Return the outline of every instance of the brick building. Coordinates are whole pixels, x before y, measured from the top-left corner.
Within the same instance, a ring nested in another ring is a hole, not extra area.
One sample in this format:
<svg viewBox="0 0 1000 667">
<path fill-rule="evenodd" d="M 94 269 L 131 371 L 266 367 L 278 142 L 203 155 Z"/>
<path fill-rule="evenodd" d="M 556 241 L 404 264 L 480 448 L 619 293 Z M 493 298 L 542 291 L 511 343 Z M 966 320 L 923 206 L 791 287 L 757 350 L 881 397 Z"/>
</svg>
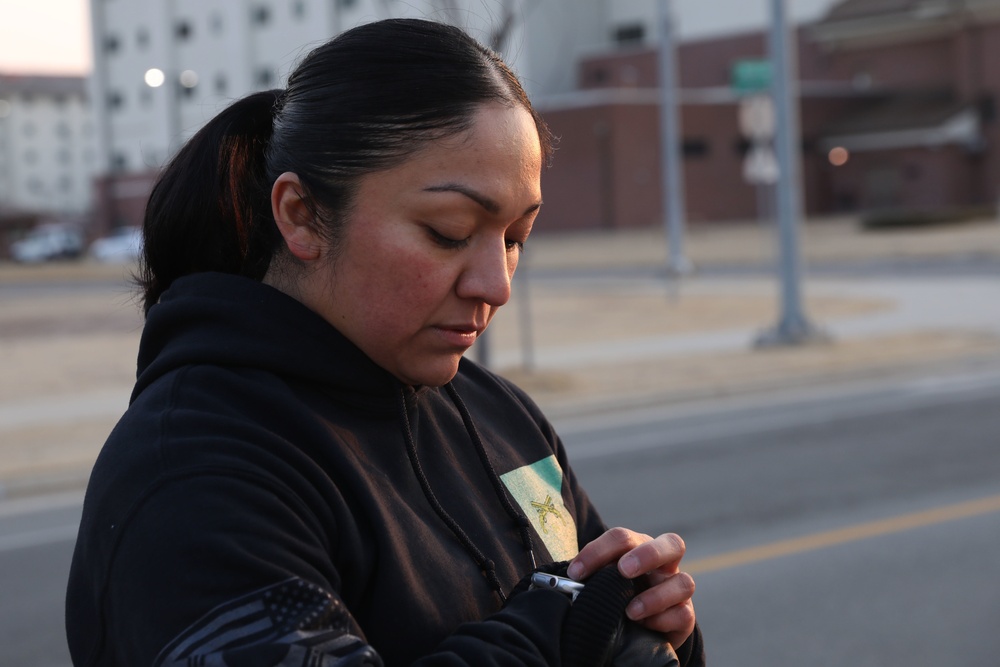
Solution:
<svg viewBox="0 0 1000 667">
<path fill-rule="evenodd" d="M 990 65 L 1000 57 L 1000 0 L 882 0 L 845 0 L 833 6 L 823 19 L 797 30 L 804 200 L 808 215 L 859 211 L 886 217 L 951 215 L 994 207 L 1000 194 L 1000 128 L 995 119 L 1000 71 Z M 538 104 L 560 142 L 554 163 L 543 177 L 546 228 L 607 228 L 661 224 L 657 51 L 640 47 L 590 57 L 581 62 L 577 92 L 541 99 Z M 742 60 L 767 58 L 766 34 L 759 33 L 682 43 L 678 52 L 687 216 L 691 222 L 756 218 L 757 190 L 743 180 L 742 169 L 748 143 L 740 133 L 737 118 L 739 98 L 730 84 L 734 65 Z"/>
</svg>

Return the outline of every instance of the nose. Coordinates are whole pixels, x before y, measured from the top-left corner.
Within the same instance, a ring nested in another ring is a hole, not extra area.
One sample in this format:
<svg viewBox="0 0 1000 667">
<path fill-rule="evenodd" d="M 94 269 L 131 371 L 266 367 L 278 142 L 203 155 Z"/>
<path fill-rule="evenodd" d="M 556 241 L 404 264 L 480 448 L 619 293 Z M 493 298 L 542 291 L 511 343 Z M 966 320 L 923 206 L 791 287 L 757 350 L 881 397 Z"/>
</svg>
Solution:
<svg viewBox="0 0 1000 667">
<path fill-rule="evenodd" d="M 517 264 L 517 253 L 507 252 L 506 243 L 502 237 L 499 242 L 491 241 L 487 243 L 478 244 L 475 252 L 469 254 L 467 263 L 457 283 L 456 289 L 458 296 L 464 299 L 472 299 L 484 302 L 493 307 L 498 307 L 507 303 L 511 294 L 511 279 Z"/>
</svg>

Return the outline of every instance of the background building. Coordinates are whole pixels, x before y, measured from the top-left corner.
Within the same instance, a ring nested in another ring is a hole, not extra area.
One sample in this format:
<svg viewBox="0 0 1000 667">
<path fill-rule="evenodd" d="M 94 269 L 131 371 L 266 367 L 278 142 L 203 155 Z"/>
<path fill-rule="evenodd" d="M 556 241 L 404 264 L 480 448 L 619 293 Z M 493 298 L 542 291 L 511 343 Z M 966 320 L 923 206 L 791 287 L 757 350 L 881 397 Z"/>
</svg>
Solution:
<svg viewBox="0 0 1000 667">
<path fill-rule="evenodd" d="M 250 92 L 283 86 L 288 73 L 309 48 L 355 25 L 394 15 L 431 18 L 456 24 L 505 53 L 531 94 L 571 90 L 576 84 L 576 64 L 582 55 L 607 46 L 607 0 L 302 0 L 91 0 L 94 53 L 92 88 L 97 118 L 102 173 L 97 217 L 104 228 L 138 223 L 153 176 L 179 146 L 228 103 Z"/>
<path fill-rule="evenodd" d="M 98 166 L 93 118 L 87 101 L 85 80 L 81 77 L 24 76 L 0 75 L 0 256 L 4 255 L 8 244 L 22 236 L 41 219 L 80 220 L 92 207 L 92 181 Z"/>
<path fill-rule="evenodd" d="M 0 209 L 7 213 L 32 213 L 56 215 L 80 215 L 90 208 L 92 191 L 90 181 L 97 163 L 95 149 L 94 125 L 87 101 L 85 80 L 80 77 L 56 77 L 0 75 Z"/>
<path fill-rule="evenodd" d="M 662 223 L 657 55 L 658 15 L 654 0 L 243 0 L 93 0 L 94 57 L 92 96 L 96 106 L 99 165 L 106 176 L 99 181 L 96 218 L 100 229 L 139 223 L 153 177 L 177 147 L 229 102 L 249 92 L 283 85 L 287 73 L 312 45 L 354 25 L 389 16 L 421 16 L 452 22 L 505 52 L 560 141 L 553 165 L 543 176 L 546 199 L 542 229 L 654 226 Z M 1000 196 L 1000 129 L 995 119 L 1000 78 L 992 64 L 1000 53 L 1000 0 L 841 0 L 817 20 L 797 28 L 804 202 L 808 215 L 862 212 L 871 219 L 954 216 L 994 208 Z M 743 179 L 748 143 L 737 125 L 741 94 L 733 75 L 743 64 L 758 65 L 767 58 L 766 34 L 758 31 L 681 42 L 678 53 L 687 214 L 690 221 L 755 219 L 767 193 Z"/>
<path fill-rule="evenodd" d="M 1000 127 L 996 119 L 1000 85 L 1000 0 L 845 0 L 832 6 L 824 17 L 797 30 L 800 85 L 804 200 L 809 215 L 860 211 L 871 221 L 927 219 L 994 211 L 1000 194 Z M 539 104 L 561 143 L 553 167 L 544 176 L 547 227 L 606 228 L 660 224 L 662 219 L 657 54 L 654 46 L 620 40 L 617 48 L 583 59 L 575 93 L 540 98 Z M 767 58 L 765 34 L 757 32 L 681 43 L 678 49 L 687 210 L 690 221 L 752 219 L 758 215 L 758 190 L 743 179 L 743 162 L 749 146 L 738 125 L 739 92 L 733 84 L 737 65 Z M 655 39 L 648 16 L 640 32 Z"/>
</svg>

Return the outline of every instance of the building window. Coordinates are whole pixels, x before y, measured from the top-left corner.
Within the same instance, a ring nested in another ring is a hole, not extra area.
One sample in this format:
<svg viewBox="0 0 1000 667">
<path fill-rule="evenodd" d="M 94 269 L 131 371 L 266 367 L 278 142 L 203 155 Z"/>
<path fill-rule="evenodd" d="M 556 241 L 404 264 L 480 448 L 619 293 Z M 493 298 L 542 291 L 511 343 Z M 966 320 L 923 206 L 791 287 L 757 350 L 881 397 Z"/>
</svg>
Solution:
<svg viewBox="0 0 1000 667">
<path fill-rule="evenodd" d="M 274 76 L 273 71 L 269 68 L 259 68 L 256 74 L 256 83 L 260 86 L 267 87 L 271 86 L 274 80 Z"/>
<path fill-rule="evenodd" d="M 209 22 L 209 27 L 211 32 L 216 35 L 220 34 L 223 30 L 223 18 L 219 13 L 215 13 L 210 16 Z"/>
<path fill-rule="evenodd" d="M 593 85 L 602 85 L 607 83 L 610 77 L 608 70 L 602 67 L 590 69 L 586 76 L 588 84 Z"/>
<path fill-rule="evenodd" d="M 150 38 L 148 30 L 145 28 L 141 27 L 137 30 L 136 37 L 136 43 L 139 49 L 144 50 L 149 44 Z"/>
<path fill-rule="evenodd" d="M 623 46 L 639 45 L 643 43 L 645 30 L 644 26 L 639 23 L 622 25 L 615 28 L 614 35 L 614 39 L 617 44 Z"/>
<path fill-rule="evenodd" d="M 69 126 L 66 122 L 59 122 L 56 127 L 56 134 L 61 138 L 69 138 L 72 134 L 71 128 Z"/>
<path fill-rule="evenodd" d="M 196 87 L 181 86 L 179 90 L 182 97 L 189 100 L 194 98 L 196 93 Z"/>
<path fill-rule="evenodd" d="M 253 22 L 259 25 L 266 25 L 270 20 L 270 10 L 267 6 L 261 5 L 254 9 L 252 16 Z"/>
<path fill-rule="evenodd" d="M 124 171 L 127 167 L 128 162 L 126 156 L 120 153 L 115 153 L 112 159 L 112 166 L 113 170 L 118 171 Z"/>
<path fill-rule="evenodd" d="M 214 89 L 216 94 L 221 95 L 225 94 L 228 86 L 227 80 L 224 74 L 217 74 L 214 79 Z"/>
<path fill-rule="evenodd" d="M 685 158 L 700 158 L 708 156 L 710 149 L 710 143 L 704 138 L 685 138 L 682 143 L 682 153 Z"/>
<path fill-rule="evenodd" d="M 175 28 L 175 36 L 178 41 L 187 41 L 192 35 L 193 29 L 191 23 L 185 20 L 181 20 L 176 23 Z"/>
<path fill-rule="evenodd" d="M 995 97 L 989 93 L 984 93 L 976 100 L 976 104 L 980 119 L 984 123 L 991 123 L 997 118 L 997 106 Z"/>
<path fill-rule="evenodd" d="M 337 0 L 338 5 L 342 8 L 348 8 L 352 7 L 356 4 L 356 0 Z"/>
<path fill-rule="evenodd" d="M 124 105 L 124 99 L 121 93 L 114 91 L 110 91 L 107 97 L 107 104 L 108 108 L 114 110 L 121 109 Z"/>
<path fill-rule="evenodd" d="M 29 165 L 33 165 L 37 162 L 38 158 L 36 151 L 32 150 L 28 150 L 23 153 L 23 160 L 25 164 Z"/>
<path fill-rule="evenodd" d="M 120 41 L 118 37 L 114 35 L 107 35 L 104 40 L 103 44 L 105 53 L 111 54 L 115 53 L 119 50 L 120 46 Z"/>
<path fill-rule="evenodd" d="M 27 137 L 31 137 L 35 135 L 36 129 L 35 125 L 31 122 L 25 122 L 22 128 L 23 135 Z"/>
<path fill-rule="evenodd" d="M 296 0 L 292 6 L 292 13 L 295 18 L 300 19 L 304 19 L 306 12 L 306 3 L 302 0 Z"/>
</svg>

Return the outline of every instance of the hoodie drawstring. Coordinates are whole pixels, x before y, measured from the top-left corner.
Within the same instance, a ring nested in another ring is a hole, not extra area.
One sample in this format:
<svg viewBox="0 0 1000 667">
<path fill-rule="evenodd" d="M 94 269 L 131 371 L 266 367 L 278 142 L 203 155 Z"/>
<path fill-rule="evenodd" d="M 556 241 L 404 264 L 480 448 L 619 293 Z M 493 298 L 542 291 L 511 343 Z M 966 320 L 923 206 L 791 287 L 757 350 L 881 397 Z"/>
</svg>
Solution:
<svg viewBox="0 0 1000 667">
<path fill-rule="evenodd" d="M 409 460 L 415 475 L 427 500 L 439 517 L 459 540 L 467 552 L 471 556 L 502 603 L 507 601 L 497 574 L 494 561 L 487 558 L 457 522 L 449 515 L 435 495 L 421 465 L 411 427 L 403 388 L 399 389 L 398 396 L 399 412 Z M 490 480 L 496 495 L 507 513 L 518 527 L 521 540 L 530 561 L 532 570 L 537 567 L 534 553 L 529 521 L 510 499 L 488 455 L 469 412 L 454 386 L 450 383 L 444 386 L 461 416 L 467 432 L 475 447 L 480 460 Z"/>
</svg>

